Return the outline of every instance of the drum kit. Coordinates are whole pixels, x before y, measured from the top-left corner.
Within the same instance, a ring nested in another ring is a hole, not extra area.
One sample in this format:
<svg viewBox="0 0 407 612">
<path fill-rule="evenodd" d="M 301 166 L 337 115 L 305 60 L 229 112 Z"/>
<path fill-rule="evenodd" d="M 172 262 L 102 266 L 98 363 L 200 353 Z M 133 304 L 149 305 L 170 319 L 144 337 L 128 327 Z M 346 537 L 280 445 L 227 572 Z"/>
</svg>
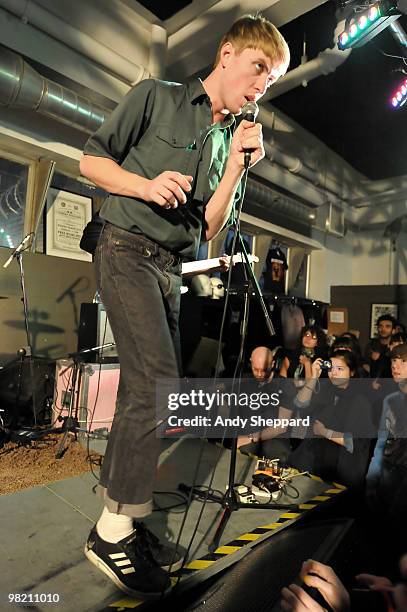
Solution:
<svg viewBox="0 0 407 612">
<path fill-rule="evenodd" d="M 105 349 L 112 347 L 115 343 L 110 343 L 85 349 L 68 355 L 72 362 L 72 372 L 70 378 L 70 387 L 68 391 L 69 403 L 67 414 L 62 420 L 62 426 L 56 427 L 51 418 L 54 392 L 55 360 L 34 356 L 32 346 L 33 334 L 61 332 L 59 327 L 38 321 L 29 323 L 28 306 L 23 263 L 23 252 L 30 247 L 34 234 L 27 235 L 2 267 L 7 268 L 15 257 L 19 265 L 24 317 L 24 321 L 9 321 L 8 325 L 20 329 L 25 329 L 26 346 L 17 349 L 17 356 L 0 368 L 0 447 L 9 441 L 28 445 L 50 433 L 64 434 L 55 457 L 63 457 L 66 439 L 69 432 L 76 434 L 80 429 L 76 416 L 77 386 L 80 363 L 89 353 L 99 353 Z M 2 295 L 0 300 L 7 300 L 10 296 Z"/>
</svg>

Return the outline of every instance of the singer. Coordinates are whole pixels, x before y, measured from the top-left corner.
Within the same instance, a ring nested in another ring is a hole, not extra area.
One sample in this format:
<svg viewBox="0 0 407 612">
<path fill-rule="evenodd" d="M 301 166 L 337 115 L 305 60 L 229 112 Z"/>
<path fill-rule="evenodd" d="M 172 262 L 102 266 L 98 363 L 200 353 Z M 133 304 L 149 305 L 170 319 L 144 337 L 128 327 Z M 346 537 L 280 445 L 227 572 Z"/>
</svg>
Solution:
<svg viewBox="0 0 407 612">
<path fill-rule="evenodd" d="M 97 285 L 109 319 L 117 347 L 121 370 L 115 417 L 101 471 L 99 491 L 104 502 L 102 515 L 90 534 L 85 549 L 86 556 L 129 595 L 155 598 L 171 587 L 167 569 L 180 567 L 183 555 L 179 547 L 160 543 L 139 520 L 152 512 L 152 492 L 160 445 L 155 430 L 155 381 L 160 378 L 178 378 L 180 374 L 178 328 L 182 259 L 195 259 L 200 242 L 210 240 L 226 225 L 231 215 L 245 167 L 244 154 L 250 152 L 247 165 L 254 166 L 264 155 L 261 125 L 255 124 L 252 105 L 248 120 L 243 119 L 235 130 L 235 116 L 240 115 L 247 102 L 257 102 L 273 82 L 286 72 L 289 62 L 289 47 L 276 28 L 261 15 L 243 17 L 233 24 L 220 43 L 213 70 L 204 81 L 196 79 L 184 84 L 148 79 L 135 86 L 96 133 L 87 142 L 80 165 L 82 174 L 110 193 L 99 214 L 105 222 L 95 254 Z"/>
</svg>

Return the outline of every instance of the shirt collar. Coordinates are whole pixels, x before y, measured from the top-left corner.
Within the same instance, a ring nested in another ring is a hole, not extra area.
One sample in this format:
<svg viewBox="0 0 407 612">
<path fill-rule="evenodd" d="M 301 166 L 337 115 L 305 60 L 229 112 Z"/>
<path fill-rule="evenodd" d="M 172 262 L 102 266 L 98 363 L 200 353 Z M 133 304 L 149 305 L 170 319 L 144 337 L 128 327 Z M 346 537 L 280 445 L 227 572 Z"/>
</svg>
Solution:
<svg viewBox="0 0 407 612">
<path fill-rule="evenodd" d="M 186 85 L 187 89 L 187 96 L 191 103 L 195 102 L 202 98 L 209 98 L 203 86 L 203 84 L 200 78 L 195 78 L 189 81 L 188 81 Z"/>
<path fill-rule="evenodd" d="M 196 78 L 186 83 L 187 91 L 187 95 L 190 102 L 193 103 L 205 99 L 210 102 L 209 97 L 203 86 L 202 80 L 200 78 Z M 223 129 L 231 126 L 235 122 L 235 118 L 233 114 L 229 113 L 230 114 L 226 115 L 222 122 L 217 124 L 217 127 Z"/>
</svg>

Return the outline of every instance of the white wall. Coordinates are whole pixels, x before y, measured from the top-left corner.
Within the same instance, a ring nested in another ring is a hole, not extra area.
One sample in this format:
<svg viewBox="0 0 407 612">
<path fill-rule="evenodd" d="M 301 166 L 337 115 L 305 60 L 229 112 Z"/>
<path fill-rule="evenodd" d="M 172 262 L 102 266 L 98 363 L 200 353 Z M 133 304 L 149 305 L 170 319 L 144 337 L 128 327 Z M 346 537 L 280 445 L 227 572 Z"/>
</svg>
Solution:
<svg viewBox="0 0 407 612">
<path fill-rule="evenodd" d="M 381 284 L 407 284 L 407 260 L 406 256 L 407 242 L 407 235 L 402 232 L 393 244 L 390 238 L 383 238 L 383 231 L 378 231 L 374 232 L 362 232 L 353 236 L 352 285 L 358 285 Z"/>
<path fill-rule="evenodd" d="M 308 298 L 326 302 L 330 302 L 330 289 L 331 285 L 346 285 L 351 284 L 352 272 L 352 242 L 347 236 L 344 238 L 337 238 L 333 236 L 324 236 L 321 250 L 315 250 L 311 252 L 310 259 L 309 286 Z"/>
<path fill-rule="evenodd" d="M 310 256 L 309 297 L 313 299 L 329 302 L 330 298 L 330 287 L 337 285 L 382 285 L 407 284 L 407 234 L 402 232 L 397 239 L 393 251 L 393 244 L 389 238 L 383 238 L 383 230 L 372 232 L 349 233 L 343 238 L 327 237 L 321 249 L 312 251 Z"/>
</svg>

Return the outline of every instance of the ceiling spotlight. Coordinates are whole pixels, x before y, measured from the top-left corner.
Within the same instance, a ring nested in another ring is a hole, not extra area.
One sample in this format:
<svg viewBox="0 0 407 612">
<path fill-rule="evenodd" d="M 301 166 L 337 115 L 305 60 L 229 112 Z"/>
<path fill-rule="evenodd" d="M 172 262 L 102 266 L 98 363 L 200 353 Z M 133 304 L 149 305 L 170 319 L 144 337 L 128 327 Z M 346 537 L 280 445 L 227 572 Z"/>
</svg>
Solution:
<svg viewBox="0 0 407 612">
<path fill-rule="evenodd" d="M 346 20 L 346 25 L 345 30 L 338 36 L 338 49 L 343 50 L 361 46 L 365 44 L 389 25 L 400 17 L 402 13 L 398 10 L 396 0 L 379 0 L 370 4 L 366 9 L 362 11 L 354 9 L 350 16 Z"/>
<path fill-rule="evenodd" d="M 405 104 L 407 100 L 407 78 L 401 84 L 398 89 L 394 92 L 391 98 L 391 106 L 395 109 L 401 108 Z"/>
</svg>

